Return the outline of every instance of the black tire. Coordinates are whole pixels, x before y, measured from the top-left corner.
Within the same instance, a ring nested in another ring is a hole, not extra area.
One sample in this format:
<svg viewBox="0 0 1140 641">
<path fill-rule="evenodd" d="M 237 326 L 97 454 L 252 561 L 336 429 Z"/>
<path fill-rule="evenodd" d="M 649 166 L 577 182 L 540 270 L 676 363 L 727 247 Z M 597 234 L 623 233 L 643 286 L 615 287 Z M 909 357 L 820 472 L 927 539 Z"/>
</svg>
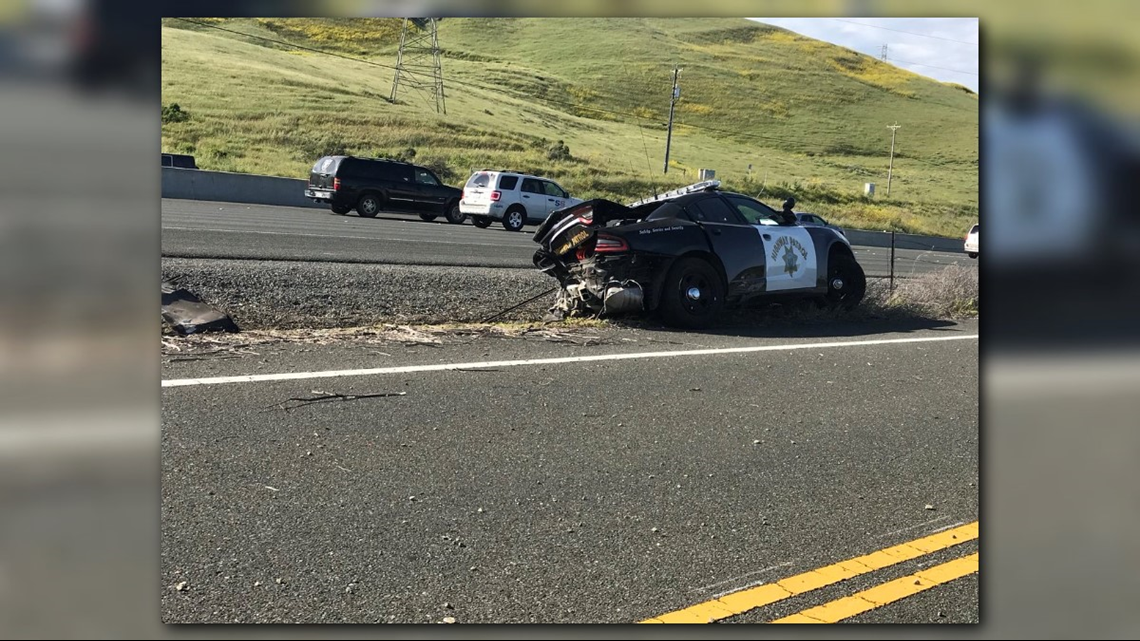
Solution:
<svg viewBox="0 0 1140 641">
<path fill-rule="evenodd" d="M 419 217 L 426 222 L 430 222 L 435 220 L 437 218 L 437 214 L 421 213 L 420 212 Z"/>
<path fill-rule="evenodd" d="M 382 200 L 380 196 L 376 194 L 370 193 L 361 197 L 356 208 L 359 216 L 366 218 L 373 218 L 379 213 L 382 206 Z"/>
<path fill-rule="evenodd" d="M 725 287 L 719 272 L 707 261 L 693 256 L 676 260 L 665 277 L 660 296 L 659 310 L 663 321 L 668 325 L 685 328 L 705 328 L 720 312 L 724 304 Z"/>
<path fill-rule="evenodd" d="M 459 206 L 457 202 L 453 202 L 447 205 L 445 217 L 450 224 L 461 224 L 466 220 L 467 215 L 459 211 Z"/>
<path fill-rule="evenodd" d="M 331 208 L 332 212 L 339 215 L 344 215 L 351 211 L 351 207 L 346 206 L 334 205 Z"/>
<path fill-rule="evenodd" d="M 971 253 L 968 253 L 969 258 L 974 259 L 975 259 L 978 257 L 978 253 L 974 252 L 969 252 Z"/>
<path fill-rule="evenodd" d="M 494 222 L 490 218 L 482 216 L 472 216 L 472 221 L 475 226 L 481 228 L 486 228 L 490 226 Z"/>
<path fill-rule="evenodd" d="M 836 253 L 831 255 L 828 267 L 827 285 L 828 291 L 825 297 L 826 302 L 832 306 L 850 310 L 859 305 L 865 295 L 866 287 L 865 273 L 860 265 L 849 253 Z"/>
<path fill-rule="evenodd" d="M 515 205 L 508 209 L 503 218 L 502 223 L 503 227 L 509 231 L 521 231 L 526 221 L 527 215 L 525 209 L 520 206 Z"/>
</svg>

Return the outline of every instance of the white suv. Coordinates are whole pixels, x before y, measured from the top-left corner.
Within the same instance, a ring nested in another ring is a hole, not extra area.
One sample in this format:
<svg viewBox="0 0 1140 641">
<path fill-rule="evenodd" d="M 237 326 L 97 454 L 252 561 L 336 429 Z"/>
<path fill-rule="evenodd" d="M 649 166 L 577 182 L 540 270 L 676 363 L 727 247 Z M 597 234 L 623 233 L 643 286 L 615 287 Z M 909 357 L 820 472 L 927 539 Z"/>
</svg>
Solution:
<svg viewBox="0 0 1140 641">
<path fill-rule="evenodd" d="M 466 183 L 459 205 L 460 213 L 470 215 L 475 226 L 486 228 L 495 220 L 500 220 L 504 228 L 510 231 L 520 231 L 526 222 L 541 223 L 554 211 L 581 203 L 582 199 L 572 198 L 565 189 L 549 179 L 525 174 L 492 170 L 476 171 Z"/>
<path fill-rule="evenodd" d="M 979 224 L 975 224 L 967 234 L 964 241 L 964 249 L 970 258 L 977 258 L 979 254 Z"/>
</svg>

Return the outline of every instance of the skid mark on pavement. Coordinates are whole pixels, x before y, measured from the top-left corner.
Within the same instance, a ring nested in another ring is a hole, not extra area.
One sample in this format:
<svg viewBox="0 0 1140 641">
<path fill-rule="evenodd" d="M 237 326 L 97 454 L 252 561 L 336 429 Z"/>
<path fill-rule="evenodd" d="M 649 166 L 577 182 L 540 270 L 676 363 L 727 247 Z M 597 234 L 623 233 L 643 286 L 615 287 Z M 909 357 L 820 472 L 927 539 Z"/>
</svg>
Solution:
<svg viewBox="0 0 1140 641">
<path fill-rule="evenodd" d="M 734 616 L 853 578 L 977 539 L 979 534 L 978 521 L 936 533 L 908 542 L 893 546 L 786 578 L 776 582 L 739 591 L 641 621 L 641 623 L 709 623 Z M 954 566 L 948 573 L 942 565 L 917 574 L 928 575 L 927 582 L 960 570 L 961 566 Z M 872 593 L 871 598 L 885 598 L 895 593 Z M 913 587 L 922 587 L 914 584 L 916 577 L 907 577 Z M 890 581 L 879 588 L 894 584 Z M 864 603 L 872 602 L 863 598 Z"/>
</svg>

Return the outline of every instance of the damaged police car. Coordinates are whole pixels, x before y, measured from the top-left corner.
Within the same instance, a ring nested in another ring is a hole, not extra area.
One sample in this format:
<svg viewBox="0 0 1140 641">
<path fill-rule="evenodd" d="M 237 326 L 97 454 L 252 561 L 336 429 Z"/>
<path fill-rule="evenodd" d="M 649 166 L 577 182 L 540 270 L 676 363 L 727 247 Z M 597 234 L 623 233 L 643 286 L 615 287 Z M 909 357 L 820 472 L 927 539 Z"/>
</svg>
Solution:
<svg viewBox="0 0 1140 641">
<path fill-rule="evenodd" d="M 847 239 L 830 227 L 801 227 L 792 212 L 790 199 L 782 213 L 748 196 L 720 190 L 720 181 L 705 181 L 626 205 L 603 199 L 590 200 L 552 213 L 532 237 L 540 246 L 532 258 L 536 267 L 558 280 L 562 286 L 552 312 L 556 317 L 657 312 L 668 325 L 691 328 L 705 327 L 725 307 L 777 296 L 813 297 L 824 303 L 849 309 L 861 303 L 867 282 Z"/>
</svg>

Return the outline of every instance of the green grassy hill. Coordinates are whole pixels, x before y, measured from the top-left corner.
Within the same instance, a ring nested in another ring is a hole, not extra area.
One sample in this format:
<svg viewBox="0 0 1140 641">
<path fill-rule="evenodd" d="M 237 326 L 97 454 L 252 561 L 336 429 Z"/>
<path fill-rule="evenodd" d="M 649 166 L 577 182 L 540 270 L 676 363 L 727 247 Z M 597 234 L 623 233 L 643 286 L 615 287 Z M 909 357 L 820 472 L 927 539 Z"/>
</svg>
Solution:
<svg viewBox="0 0 1140 641">
<path fill-rule="evenodd" d="M 208 19 L 209 27 L 167 18 L 162 29 L 163 105 L 178 104 L 184 116 L 163 119 L 163 150 L 195 154 L 201 168 L 305 177 L 314 160 L 327 152 L 390 156 L 415 154 L 415 161 L 434 167 L 452 184 L 461 185 L 471 171 L 483 167 L 509 168 L 552 176 L 578 196 L 629 199 L 695 181 L 697 168 L 713 168 L 726 186 L 773 202 L 793 193 L 804 210 L 814 210 L 847 226 L 960 236 L 977 217 L 978 97 L 964 88 L 927 79 L 849 50 L 743 19 L 444 19 L 440 24 L 447 114 L 437 114 L 425 95 L 411 90 L 389 103 L 400 19 Z M 683 67 L 668 174 L 662 172 L 673 64 Z M 891 123 L 900 123 L 891 198 L 884 196 Z M 552 159 L 547 151 L 556 140 L 565 141 L 572 157 Z M 878 184 L 874 201 L 861 197 L 865 181 Z M 271 40 L 336 54 L 326 55 Z"/>
</svg>

